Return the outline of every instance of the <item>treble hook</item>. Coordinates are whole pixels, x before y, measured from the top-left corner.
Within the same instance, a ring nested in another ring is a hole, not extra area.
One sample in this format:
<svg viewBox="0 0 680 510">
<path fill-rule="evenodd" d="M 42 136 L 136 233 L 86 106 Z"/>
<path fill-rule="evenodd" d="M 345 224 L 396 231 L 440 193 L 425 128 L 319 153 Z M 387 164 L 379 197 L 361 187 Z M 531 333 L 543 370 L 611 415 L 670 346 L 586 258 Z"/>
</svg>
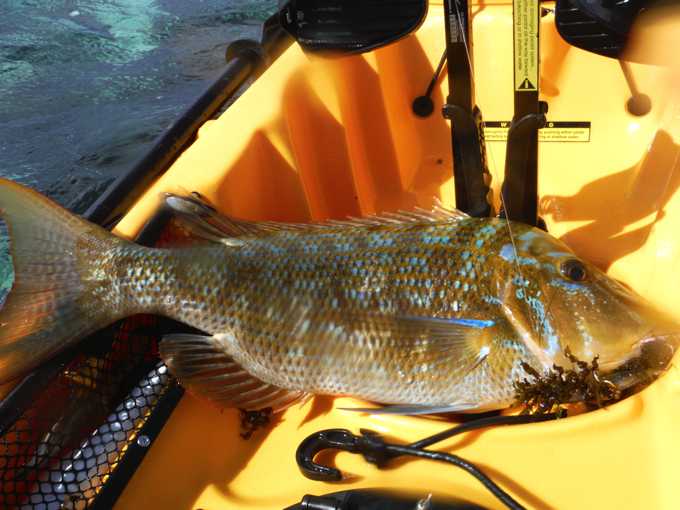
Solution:
<svg viewBox="0 0 680 510">
<path fill-rule="evenodd" d="M 321 452 L 328 449 L 345 451 L 353 453 L 361 453 L 368 462 L 381 466 L 394 456 L 387 451 L 385 443 L 376 432 L 365 429 L 359 429 L 362 435 L 358 436 L 345 429 L 326 429 L 312 434 L 301 442 L 296 452 L 296 460 L 299 468 L 305 477 L 319 481 L 342 481 L 342 474 L 338 469 L 320 464 L 314 461 L 315 456 Z"/>
</svg>

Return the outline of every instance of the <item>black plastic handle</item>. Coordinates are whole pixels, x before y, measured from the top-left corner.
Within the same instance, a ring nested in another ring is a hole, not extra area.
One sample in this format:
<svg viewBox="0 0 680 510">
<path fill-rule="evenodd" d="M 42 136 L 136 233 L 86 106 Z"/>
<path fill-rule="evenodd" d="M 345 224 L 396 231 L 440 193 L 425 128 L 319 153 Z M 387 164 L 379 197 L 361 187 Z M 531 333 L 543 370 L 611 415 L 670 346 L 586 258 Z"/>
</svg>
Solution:
<svg viewBox="0 0 680 510">
<path fill-rule="evenodd" d="M 511 124 L 508 134 L 505 169 L 505 178 L 502 188 L 502 208 L 501 217 L 535 226 L 539 225 L 538 216 L 538 206 L 536 164 L 530 164 L 530 155 L 536 151 L 537 135 L 539 129 L 546 125 L 546 116 L 542 113 L 537 114 L 527 114 Z"/>
</svg>

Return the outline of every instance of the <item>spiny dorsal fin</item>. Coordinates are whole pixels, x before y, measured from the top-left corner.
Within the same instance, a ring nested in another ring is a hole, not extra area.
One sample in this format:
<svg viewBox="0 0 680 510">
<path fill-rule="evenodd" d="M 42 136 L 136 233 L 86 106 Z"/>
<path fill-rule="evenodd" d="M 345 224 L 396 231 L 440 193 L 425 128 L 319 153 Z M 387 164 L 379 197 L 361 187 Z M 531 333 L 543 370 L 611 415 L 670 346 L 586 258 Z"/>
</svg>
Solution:
<svg viewBox="0 0 680 510">
<path fill-rule="evenodd" d="M 165 193 L 165 202 L 188 230 L 197 236 L 210 241 L 233 245 L 242 244 L 236 239 L 243 238 L 261 237 L 284 231 L 306 231 L 322 229 L 359 228 L 429 223 L 455 222 L 470 217 L 461 211 L 448 209 L 437 199 L 431 211 L 418 207 L 411 211 L 390 212 L 358 218 L 352 217 L 345 220 L 329 220 L 325 222 L 304 224 L 300 223 L 285 223 L 268 221 L 258 222 L 234 219 L 221 214 L 210 204 L 199 195 L 194 193 L 189 196 L 182 196 L 170 193 Z"/>
</svg>

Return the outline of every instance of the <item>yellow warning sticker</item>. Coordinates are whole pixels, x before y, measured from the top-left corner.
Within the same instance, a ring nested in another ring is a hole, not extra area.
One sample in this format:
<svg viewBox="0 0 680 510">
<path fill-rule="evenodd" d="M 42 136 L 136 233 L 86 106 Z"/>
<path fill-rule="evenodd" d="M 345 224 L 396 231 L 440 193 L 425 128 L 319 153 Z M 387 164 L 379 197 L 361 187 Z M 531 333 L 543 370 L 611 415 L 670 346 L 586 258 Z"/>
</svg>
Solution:
<svg viewBox="0 0 680 510">
<path fill-rule="evenodd" d="M 538 63 L 539 57 L 538 52 L 539 8 L 539 0 L 513 0 L 514 50 L 514 73 L 515 91 L 524 92 L 534 92 L 538 90 Z"/>
<path fill-rule="evenodd" d="M 574 122 L 562 121 L 552 121 L 547 123 L 545 127 L 539 130 L 539 142 L 590 142 L 591 122 L 587 121 L 578 121 Z M 486 142 L 506 142 L 511 121 L 486 121 L 484 124 L 484 136 Z"/>
</svg>

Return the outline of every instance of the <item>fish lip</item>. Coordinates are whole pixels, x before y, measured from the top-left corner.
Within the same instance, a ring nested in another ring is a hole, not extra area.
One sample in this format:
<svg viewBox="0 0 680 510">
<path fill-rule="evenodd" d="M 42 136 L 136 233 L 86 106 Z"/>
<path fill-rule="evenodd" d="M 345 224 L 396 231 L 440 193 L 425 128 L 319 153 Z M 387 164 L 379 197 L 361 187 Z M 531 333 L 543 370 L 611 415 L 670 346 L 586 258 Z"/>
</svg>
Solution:
<svg viewBox="0 0 680 510">
<path fill-rule="evenodd" d="M 657 346 L 661 345 L 667 350 L 667 354 L 665 358 L 667 364 L 671 362 L 676 353 L 678 345 L 680 345 L 680 332 L 674 332 L 661 335 L 657 334 L 651 337 L 648 337 L 638 342 L 640 346 L 641 351 L 644 351 L 647 345 L 653 345 Z"/>
<path fill-rule="evenodd" d="M 633 345 L 629 354 L 626 358 L 617 360 L 600 362 L 600 368 L 605 369 L 614 369 L 628 362 L 632 359 L 642 357 L 646 347 L 654 345 L 662 345 L 668 349 L 668 361 L 675 355 L 676 347 L 680 341 L 680 332 L 673 332 L 664 334 L 652 334 L 644 337 Z M 677 338 L 675 344 L 665 340 L 670 338 Z"/>
<path fill-rule="evenodd" d="M 634 344 L 629 356 L 625 359 L 599 364 L 604 376 L 623 390 L 636 385 L 642 380 L 650 378 L 654 379 L 667 370 L 671 363 L 680 341 L 680 331 L 666 334 L 654 334 L 645 337 Z M 670 338 L 676 338 L 676 342 L 666 340 Z M 667 351 L 658 351 L 659 347 Z"/>
</svg>

